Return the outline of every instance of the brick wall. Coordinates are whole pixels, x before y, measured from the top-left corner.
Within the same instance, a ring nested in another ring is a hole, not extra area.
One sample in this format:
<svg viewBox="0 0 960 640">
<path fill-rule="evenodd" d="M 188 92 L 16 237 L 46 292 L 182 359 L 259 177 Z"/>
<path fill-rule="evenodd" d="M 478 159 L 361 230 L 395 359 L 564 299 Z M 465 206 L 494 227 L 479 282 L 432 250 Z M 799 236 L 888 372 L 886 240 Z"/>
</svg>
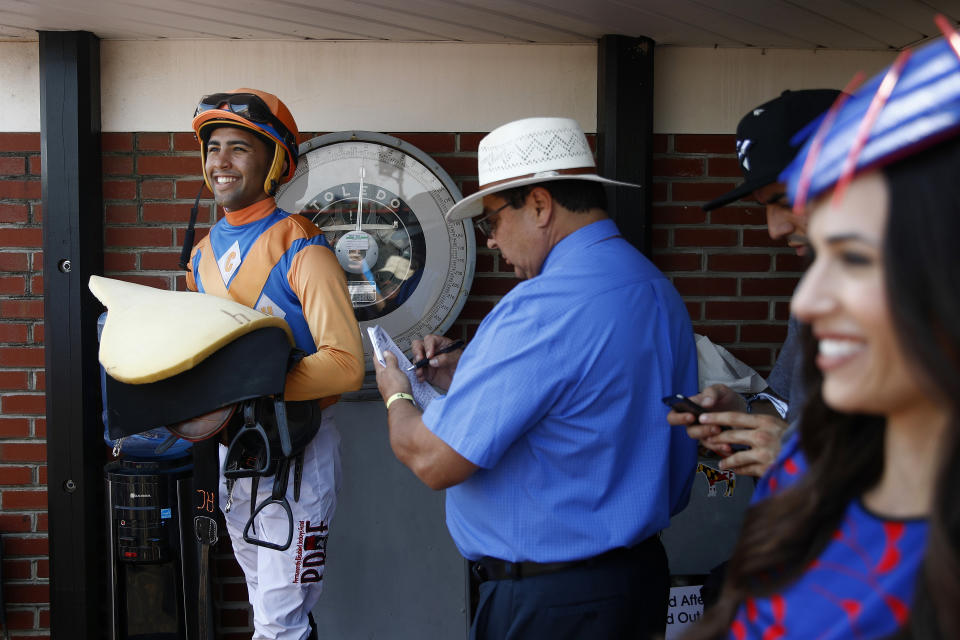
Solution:
<svg viewBox="0 0 960 640">
<path fill-rule="evenodd" d="M 0 133 L 0 528 L 3 556 L 3 593 L 7 606 L 7 622 L 14 638 L 23 632 L 31 632 L 31 637 L 42 638 L 49 625 L 49 581 L 46 473 L 43 325 L 42 257 L 40 135 L 35 133 Z"/>
<path fill-rule="evenodd" d="M 767 237 L 762 208 L 739 203 L 705 214 L 699 205 L 725 191 L 740 180 L 732 135 L 656 135 L 654 153 L 654 261 L 673 281 L 687 302 L 696 330 L 725 346 L 749 364 L 766 373 L 785 334 L 788 301 L 800 268 L 800 261 L 786 246 Z M 0 533 L 4 533 L 4 587 L 11 629 L 43 633 L 49 626 L 45 452 L 42 279 L 39 134 L 0 134 Z M 107 133 L 102 135 L 105 232 L 105 274 L 160 288 L 185 288 L 176 266 L 189 210 L 202 182 L 199 178 L 199 155 L 193 133 Z M 468 338 L 496 301 L 516 284 L 512 270 L 477 237 L 476 276 L 466 304 L 450 334 Z M 482 133 L 393 133 L 431 155 L 447 171 L 466 195 L 477 189 L 475 154 Z M 219 637 L 230 640 L 249 638 L 250 620 L 243 579 L 224 537 L 215 557 Z M 198 240 L 216 219 L 211 200 L 205 198 L 198 221 Z"/>
<path fill-rule="evenodd" d="M 686 301 L 695 331 L 726 347 L 739 358 L 763 374 L 768 372 L 785 337 L 790 297 L 802 269 L 802 260 L 781 240 L 771 240 L 766 232 L 764 208 L 741 201 L 706 213 L 701 209 L 702 204 L 724 193 L 743 180 L 735 153 L 735 137 L 731 135 L 690 135 L 667 134 L 654 136 L 653 260 L 671 279 Z"/>
</svg>

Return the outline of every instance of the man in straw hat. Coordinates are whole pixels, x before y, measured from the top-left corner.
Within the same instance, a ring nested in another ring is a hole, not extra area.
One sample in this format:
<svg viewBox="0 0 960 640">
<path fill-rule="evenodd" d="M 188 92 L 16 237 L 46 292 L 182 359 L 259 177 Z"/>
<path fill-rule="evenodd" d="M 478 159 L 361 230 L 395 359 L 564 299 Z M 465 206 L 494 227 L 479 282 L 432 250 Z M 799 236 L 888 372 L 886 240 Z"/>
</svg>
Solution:
<svg viewBox="0 0 960 640">
<path fill-rule="evenodd" d="M 377 370 L 378 387 L 387 405 L 391 446 L 398 458 L 432 489 L 446 489 L 447 528 L 481 585 L 472 638 L 640 638 L 664 633 L 669 581 L 666 553 L 657 535 L 687 503 L 696 460 L 695 441 L 665 423 L 662 397 L 697 390 L 697 361 L 690 321 L 684 303 L 666 278 L 621 236 L 606 212 L 605 184 L 619 184 L 598 176 L 586 137 L 574 120 L 563 118 L 530 118 L 500 126 L 481 141 L 478 154 L 480 191 L 459 202 L 446 213 L 450 222 L 470 218 L 522 280 L 486 317 L 463 353 L 437 354 L 450 340 L 433 334 L 413 344 L 414 356 L 432 359 L 418 374 L 448 392 L 422 412 L 411 400 L 409 382 L 390 354 Z"/>
<path fill-rule="evenodd" d="M 298 161 L 297 126 L 285 104 L 272 94 L 252 89 L 203 96 L 191 123 L 200 142 L 204 181 L 226 214 L 194 248 L 188 265 L 187 282 L 189 289 L 232 299 L 271 315 L 282 317 L 290 328 L 298 348 L 306 355 L 289 370 L 283 394 L 286 401 L 312 401 L 311 419 L 301 431 L 308 440 L 297 453 L 286 482 L 280 477 L 257 483 L 258 478 L 220 479 L 221 502 L 234 553 L 244 572 L 254 619 L 254 639 L 302 640 L 317 637 L 309 614 L 322 590 L 328 528 L 335 509 L 339 476 L 339 436 L 333 420 L 332 407 L 342 393 L 360 388 L 364 370 L 362 345 L 343 272 L 323 235 L 308 219 L 278 209 L 273 196 L 278 186 L 293 177 Z M 255 512 L 271 498 L 287 502 L 292 518 L 284 518 L 278 506 Z M 245 531 L 248 521 L 258 539 L 277 545 L 273 548 L 252 544 Z M 286 548 L 279 548 L 293 525 L 298 534 Z M 226 447 L 221 447 L 221 465 L 226 457 Z"/>
<path fill-rule="evenodd" d="M 767 379 L 769 387 L 765 392 L 746 398 L 721 384 L 712 385 L 693 398 L 710 411 L 697 419 L 692 413 L 672 411 L 667 420 L 673 425 L 687 425 L 688 434 L 722 456 L 720 467 L 745 475 L 760 477 L 775 460 L 788 425 L 798 420 L 803 403 L 803 381 L 799 326 L 791 316 L 787 336 L 773 369 Z M 768 232 L 771 239 L 784 241 L 800 255 L 806 255 L 806 218 L 793 212 L 786 198 L 786 185 L 778 181 L 778 176 L 795 156 L 801 141 L 792 141 L 799 132 L 830 107 L 840 92 L 831 88 L 793 91 L 784 91 L 781 95 L 750 110 L 738 123 L 736 149 L 744 181 L 732 190 L 703 206 L 708 212 L 747 196 L 764 206 Z"/>
</svg>

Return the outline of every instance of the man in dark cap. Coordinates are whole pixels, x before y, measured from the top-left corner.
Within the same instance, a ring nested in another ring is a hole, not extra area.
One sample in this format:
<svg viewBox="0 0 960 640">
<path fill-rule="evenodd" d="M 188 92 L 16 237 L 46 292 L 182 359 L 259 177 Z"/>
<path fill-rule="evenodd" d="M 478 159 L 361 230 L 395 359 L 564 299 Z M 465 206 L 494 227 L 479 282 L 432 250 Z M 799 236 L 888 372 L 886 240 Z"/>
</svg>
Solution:
<svg viewBox="0 0 960 640">
<path fill-rule="evenodd" d="M 767 380 L 769 387 L 764 392 L 745 398 L 722 384 L 712 385 L 693 398 L 711 412 L 702 415 L 698 423 L 692 413 L 669 412 L 668 421 L 674 425 L 687 425 L 688 435 L 723 457 L 719 465 L 740 474 L 761 476 L 778 455 L 782 436 L 799 416 L 803 401 L 800 369 L 802 365 L 797 324 L 792 316 L 788 325 L 788 334 L 774 367 Z M 739 186 L 705 205 L 703 210 L 710 211 L 747 196 L 765 207 L 768 232 L 772 239 L 783 239 L 802 256 L 807 251 L 805 218 L 795 214 L 787 202 L 785 185 L 779 181 L 779 174 L 792 160 L 806 136 L 808 125 L 829 108 L 841 92 L 833 89 L 785 91 L 778 97 L 754 108 L 743 117 L 737 127 L 736 151 L 745 180 Z M 724 431 L 720 427 L 734 427 Z M 737 452 L 731 448 L 739 444 Z"/>
</svg>

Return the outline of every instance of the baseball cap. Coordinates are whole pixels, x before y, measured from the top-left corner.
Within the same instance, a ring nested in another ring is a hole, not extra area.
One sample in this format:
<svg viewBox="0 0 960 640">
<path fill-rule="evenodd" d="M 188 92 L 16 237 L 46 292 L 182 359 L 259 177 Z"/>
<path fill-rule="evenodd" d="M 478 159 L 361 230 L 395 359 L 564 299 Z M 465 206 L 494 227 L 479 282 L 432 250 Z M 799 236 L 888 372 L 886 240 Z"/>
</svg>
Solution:
<svg viewBox="0 0 960 640">
<path fill-rule="evenodd" d="M 738 124 L 736 146 L 738 160 L 746 180 L 734 189 L 703 206 L 704 210 L 708 211 L 730 203 L 768 184 L 776 182 L 779 174 L 793 159 L 800 145 L 790 144 L 794 135 L 831 106 L 841 91 L 830 89 L 810 89 L 812 90 L 785 91 L 778 97 L 753 109 L 742 118 Z"/>
</svg>

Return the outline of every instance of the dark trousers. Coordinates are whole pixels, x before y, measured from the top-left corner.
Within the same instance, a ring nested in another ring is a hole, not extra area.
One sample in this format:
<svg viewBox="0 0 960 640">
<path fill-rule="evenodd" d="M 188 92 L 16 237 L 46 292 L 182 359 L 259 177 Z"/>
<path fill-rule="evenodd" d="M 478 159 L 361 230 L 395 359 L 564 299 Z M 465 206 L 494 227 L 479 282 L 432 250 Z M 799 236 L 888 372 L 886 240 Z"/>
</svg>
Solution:
<svg viewBox="0 0 960 640">
<path fill-rule="evenodd" d="M 470 640 L 644 640 L 664 634 L 669 592 L 669 573 L 666 554 L 660 541 L 655 537 L 651 543 L 643 544 L 612 560 L 574 567 L 553 573 L 515 579 L 489 580 L 479 585 L 479 600 L 470 635 Z"/>
</svg>

